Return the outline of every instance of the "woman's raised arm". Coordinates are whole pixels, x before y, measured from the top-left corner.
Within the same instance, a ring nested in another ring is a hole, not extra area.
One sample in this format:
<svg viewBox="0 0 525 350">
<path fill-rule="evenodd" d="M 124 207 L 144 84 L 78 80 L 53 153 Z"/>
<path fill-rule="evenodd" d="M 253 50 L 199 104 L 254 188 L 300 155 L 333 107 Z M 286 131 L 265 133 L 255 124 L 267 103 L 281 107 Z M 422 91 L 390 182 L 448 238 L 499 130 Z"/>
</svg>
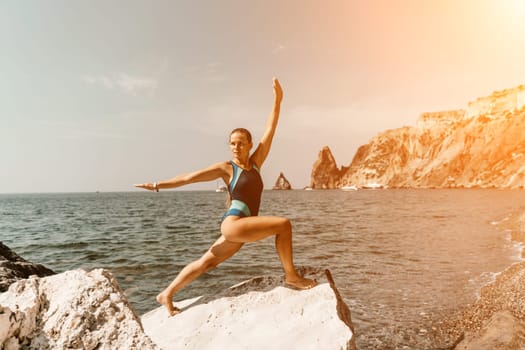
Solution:
<svg viewBox="0 0 525 350">
<path fill-rule="evenodd" d="M 280 105 L 283 97 L 283 93 L 282 88 L 277 78 L 273 78 L 273 82 L 274 100 L 273 108 L 268 118 L 265 132 L 259 144 L 251 157 L 252 161 L 259 167 L 261 167 L 267 157 L 270 150 L 273 139 L 278 122 L 279 118 L 280 110 Z"/>
<path fill-rule="evenodd" d="M 216 179 L 221 178 L 227 183 L 229 182 L 229 178 L 231 175 L 229 171 L 231 167 L 228 162 L 219 162 L 208 167 L 194 172 L 179 175 L 171 179 L 152 183 L 135 184 L 134 187 L 142 188 L 153 191 L 157 191 L 160 189 L 164 189 L 180 187 L 191 183 L 211 181 Z"/>
</svg>

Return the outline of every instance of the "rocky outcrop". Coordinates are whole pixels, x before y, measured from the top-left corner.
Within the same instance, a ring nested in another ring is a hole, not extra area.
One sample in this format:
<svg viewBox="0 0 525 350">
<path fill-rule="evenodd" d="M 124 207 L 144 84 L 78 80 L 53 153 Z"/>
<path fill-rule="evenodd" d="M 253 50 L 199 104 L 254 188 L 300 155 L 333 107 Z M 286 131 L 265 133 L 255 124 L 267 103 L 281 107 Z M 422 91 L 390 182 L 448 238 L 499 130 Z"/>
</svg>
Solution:
<svg viewBox="0 0 525 350">
<path fill-rule="evenodd" d="M 320 284 L 311 290 L 299 291 L 284 287 L 282 278 L 270 277 L 258 277 L 230 288 L 221 295 L 185 300 L 174 304 L 183 311 L 173 317 L 168 317 L 166 310 L 162 307 L 145 314 L 142 318 L 145 331 L 155 342 L 165 350 L 174 349 L 262 349 L 355 349 L 355 341 L 349 308 L 342 299 L 329 272 L 311 271 L 307 275 L 316 277 Z"/>
<path fill-rule="evenodd" d="M 286 178 L 282 172 L 281 172 L 278 178 L 277 179 L 275 184 L 272 189 L 275 190 L 291 190 L 292 188 L 291 184 L 290 183 Z"/>
<path fill-rule="evenodd" d="M 340 295 L 328 270 L 301 269 L 300 273 L 317 279 L 321 284 L 310 290 L 300 291 L 285 287 L 281 277 L 258 277 L 233 287 L 221 294 L 196 298 L 176 303 L 184 312 L 169 318 L 163 306 L 143 316 L 144 328 L 111 273 L 99 268 L 90 272 L 79 269 L 41 278 L 35 275 L 13 283 L 6 292 L 0 294 L 0 349 L 6 350 L 23 349 L 147 349 L 200 349 L 268 349 L 356 349 L 350 311 Z"/>
<path fill-rule="evenodd" d="M 495 92 L 491 95 L 469 103 L 467 109 L 422 114 L 415 127 L 406 127 L 382 132 L 358 149 L 349 167 L 341 172 L 339 178 L 334 170 L 335 161 L 320 168 L 317 161 L 313 169 L 318 173 L 331 173 L 330 181 L 324 181 L 325 188 L 335 188 L 354 185 L 360 187 L 365 187 L 370 184 L 379 184 L 385 187 L 396 188 L 412 187 L 417 188 L 452 188 L 456 187 L 473 188 L 495 187 L 500 188 L 525 188 L 525 85 L 520 87 Z"/>
<path fill-rule="evenodd" d="M 11 285 L 7 292 L 0 294 L 0 348 L 5 350 L 18 349 L 159 349 L 144 333 L 140 321 L 136 316 L 113 276 L 106 270 L 99 269 L 88 272 L 81 270 L 70 271 L 45 278 L 34 277 L 19 281 Z"/>
<path fill-rule="evenodd" d="M 313 189 L 331 189 L 340 187 L 342 174 L 344 174 L 345 170 L 344 168 L 340 169 L 337 166 L 335 159 L 327 145 L 319 153 L 318 158 L 314 164 L 312 170 L 310 187 Z"/>
<path fill-rule="evenodd" d="M 21 279 L 25 279 L 32 275 L 41 276 L 39 277 L 49 276 L 55 274 L 52 270 L 42 265 L 30 262 L 22 258 L 1 242 L 0 243 L 0 292 L 5 292 L 11 284 Z"/>
</svg>

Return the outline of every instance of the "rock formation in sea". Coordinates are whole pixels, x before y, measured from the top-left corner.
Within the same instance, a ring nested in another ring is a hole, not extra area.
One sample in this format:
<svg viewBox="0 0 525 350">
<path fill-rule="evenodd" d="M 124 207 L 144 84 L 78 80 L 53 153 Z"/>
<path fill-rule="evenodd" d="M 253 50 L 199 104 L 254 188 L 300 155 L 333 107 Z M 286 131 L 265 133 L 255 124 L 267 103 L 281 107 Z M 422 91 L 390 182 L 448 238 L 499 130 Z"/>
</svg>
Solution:
<svg viewBox="0 0 525 350">
<path fill-rule="evenodd" d="M 310 187 L 313 189 L 332 189 L 341 187 L 341 176 L 345 173 L 346 169 L 344 168 L 338 169 L 335 159 L 328 146 L 325 146 L 319 153 L 318 158 L 314 164 L 312 169 Z"/>
<path fill-rule="evenodd" d="M 275 184 L 272 189 L 275 190 L 291 190 L 292 188 L 291 184 L 290 183 L 286 178 L 282 172 L 281 172 L 275 183 Z"/>
<path fill-rule="evenodd" d="M 36 275 L 41 277 L 53 275 L 54 273 L 52 270 L 42 265 L 33 263 L 24 259 L 18 255 L 8 247 L 1 242 L 0 243 L 0 292 L 5 292 L 11 284 L 18 280 L 27 278 L 32 275 Z"/>
<path fill-rule="evenodd" d="M 421 115 L 416 125 L 381 132 L 357 150 L 349 167 L 342 169 L 338 174 L 335 160 L 330 159 L 325 147 L 321 152 L 319 158 L 313 166 L 312 183 L 318 188 L 337 188 L 354 185 L 360 187 L 376 184 L 391 188 L 486 188 L 490 187 L 503 188 L 525 188 L 525 86 L 521 85 L 515 88 L 498 91 L 469 103 L 467 109 L 427 113 Z"/>
<path fill-rule="evenodd" d="M 329 272 L 317 271 L 308 271 L 307 275 L 316 277 L 320 284 L 313 289 L 300 291 L 285 287 L 282 278 L 270 277 L 258 277 L 235 286 L 220 295 L 190 299 L 175 303 L 183 311 L 173 317 L 168 317 L 167 311 L 161 307 L 142 316 L 142 320 L 146 334 L 165 350 L 176 349 L 257 349 L 355 349 L 355 338 L 349 309 L 341 297 Z"/>
</svg>

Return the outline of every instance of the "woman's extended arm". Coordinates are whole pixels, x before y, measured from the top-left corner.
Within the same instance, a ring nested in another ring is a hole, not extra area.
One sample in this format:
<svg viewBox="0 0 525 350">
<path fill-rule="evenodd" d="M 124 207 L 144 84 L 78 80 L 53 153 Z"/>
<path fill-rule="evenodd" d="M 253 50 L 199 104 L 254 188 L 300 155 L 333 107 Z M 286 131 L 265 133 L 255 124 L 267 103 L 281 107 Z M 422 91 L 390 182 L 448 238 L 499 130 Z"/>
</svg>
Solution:
<svg viewBox="0 0 525 350">
<path fill-rule="evenodd" d="M 251 157 L 252 161 L 259 167 L 261 167 L 267 157 L 271 147 L 272 142 L 278 122 L 280 111 L 280 106 L 283 96 L 283 92 L 279 82 L 277 78 L 273 78 L 274 103 L 272 111 L 268 119 L 265 132 L 257 148 Z"/>
<path fill-rule="evenodd" d="M 227 183 L 229 182 L 229 178 L 231 175 L 228 171 L 232 167 L 226 162 L 221 162 L 212 165 L 204 169 L 196 171 L 191 173 L 179 175 L 171 179 L 161 181 L 154 183 L 146 183 L 133 185 L 136 187 L 142 188 L 153 191 L 161 189 L 175 188 L 189 184 L 199 182 L 211 181 L 216 179 L 221 178 Z"/>
</svg>

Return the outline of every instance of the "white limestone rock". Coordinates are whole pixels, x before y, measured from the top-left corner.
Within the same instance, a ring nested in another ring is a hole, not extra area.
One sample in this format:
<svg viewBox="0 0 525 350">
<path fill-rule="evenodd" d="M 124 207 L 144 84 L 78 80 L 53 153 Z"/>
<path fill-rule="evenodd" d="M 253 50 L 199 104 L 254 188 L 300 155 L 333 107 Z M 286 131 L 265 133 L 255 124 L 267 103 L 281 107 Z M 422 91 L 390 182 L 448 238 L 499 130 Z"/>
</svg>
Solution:
<svg viewBox="0 0 525 350">
<path fill-rule="evenodd" d="M 175 303 L 183 312 L 170 318 L 164 307 L 160 307 L 142 316 L 144 329 L 154 342 L 165 350 L 176 349 L 265 349 L 355 349 L 355 342 L 349 309 L 340 296 L 328 270 L 324 272 L 318 272 L 316 278 L 321 283 L 313 289 L 300 291 L 285 287 L 281 278 L 269 277 L 258 277 L 233 287 L 220 295 L 190 299 Z"/>
<path fill-rule="evenodd" d="M 17 349 L 159 349 L 144 333 L 140 321 L 134 313 L 116 281 L 108 271 L 101 269 L 90 271 L 75 270 L 44 278 L 34 277 L 16 282 L 10 286 L 7 292 L 0 294 L 0 349 L 8 350 Z"/>
</svg>

